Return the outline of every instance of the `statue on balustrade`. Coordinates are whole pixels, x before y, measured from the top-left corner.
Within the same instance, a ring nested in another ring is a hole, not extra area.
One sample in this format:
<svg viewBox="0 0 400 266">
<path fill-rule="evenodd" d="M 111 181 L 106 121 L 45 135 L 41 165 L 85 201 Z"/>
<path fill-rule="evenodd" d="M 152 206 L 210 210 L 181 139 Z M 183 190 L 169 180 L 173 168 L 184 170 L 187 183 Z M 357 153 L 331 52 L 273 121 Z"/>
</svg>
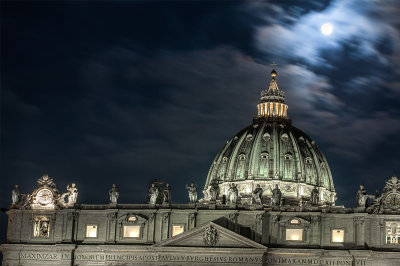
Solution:
<svg viewBox="0 0 400 266">
<path fill-rule="evenodd" d="M 215 180 L 213 180 L 210 185 L 209 191 L 210 201 L 216 201 L 217 197 L 218 199 L 219 190 L 219 186 L 217 181 Z"/>
<path fill-rule="evenodd" d="M 236 184 L 232 183 L 228 191 L 228 201 L 232 204 L 236 204 L 238 199 L 238 189 Z"/>
<path fill-rule="evenodd" d="M 110 199 L 110 203 L 115 204 L 117 203 L 119 196 L 119 188 L 115 185 L 117 184 L 113 184 L 112 187 L 109 192 Z"/>
<path fill-rule="evenodd" d="M 357 198 L 357 207 L 363 207 L 365 208 L 367 203 L 368 195 L 363 185 L 360 185 L 360 189 L 358 190 L 356 198 Z"/>
<path fill-rule="evenodd" d="M 260 185 L 261 184 L 257 184 L 256 188 L 254 189 L 252 193 L 253 201 L 257 204 L 261 204 L 263 190 Z"/>
<path fill-rule="evenodd" d="M 278 186 L 278 184 L 276 184 L 274 189 L 272 191 L 271 205 L 274 206 L 280 206 L 281 202 L 282 193 Z"/>
<path fill-rule="evenodd" d="M 21 200 L 21 196 L 19 186 L 17 183 L 12 191 L 12 205 L 17 205 Z"/>
<path fill-rule="evenodd" d="M 68 201 L 67 206 L 70 207 L 71 207 L 76 203 L 78 195 L 78 190 L 75 183 L 72 183 L 71 186 L 67 185 L 68 197 Z"/>
<path fill-rule="evenodd" d="M 194 183 L 191 183 L 190 186 L 186 185 L 186 189 L 188 190 L 189 199 L 190 203 L 196 203 L 197 199 L 197 189 Z"/>
<path fill-rule="evenodd" d="M 151 185 L 151 186 L 148 193 L 149 199 L 149 204 L 153 204 L 153 205 L 157 203 L 157 199 L 159 194 L 159 190 L 155 183 L 153 182 Z"/>
</svg>

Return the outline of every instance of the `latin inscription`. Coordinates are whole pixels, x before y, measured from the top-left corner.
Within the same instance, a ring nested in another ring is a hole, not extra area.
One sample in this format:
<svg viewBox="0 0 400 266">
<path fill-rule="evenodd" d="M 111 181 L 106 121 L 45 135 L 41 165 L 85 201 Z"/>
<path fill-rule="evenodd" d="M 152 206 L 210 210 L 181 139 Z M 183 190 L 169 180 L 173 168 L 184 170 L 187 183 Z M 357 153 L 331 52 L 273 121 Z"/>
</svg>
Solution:
<svg viewBox="0 0 400 266">
<path fill-rule="evenodd" d="M 348 260 L 329 259 L 303 258 L 293 258 L 271 257 L 273 256 L 265 258 L 265 262 L 268 264 L 287 264 L 308 265 L 339 266 L 354 266 L 352 265 L 360 266 L 364 266 L 368 265 L 366 260 L 356 259 L 353 261 L 352 259 Z"/>
<path fill-rule="evenodd" d="M 152 254 L 135 255 L 131 254 L 109 254 L 105 255 L 83 254 L 75 254 L 75 260 L 78 261 L 138 261 L 150 261 L 179 262 L 198 262 L 221 263 L 262 263 L 262 257 L 238 256 L 229 256 L 207 255 L 186 255 Z"/>
<path fill-rule="evenodd" d="M 27 252 L 21 252 L 20 255 L 20 259 L 29 260 L 58 260 L 60 259 L 57 253 L 45 253 Z"/>
<path fill-rule="evenodd" d="M 359 259 L 351 260 L 344 260 L 324 258 L 325 259 L 311 258 L 289 258 L 270 256 L 263 259 L 262 256 L 231 256 L 209 255 L 192 255 L 150 254 L 75 254 L 73 258 L 77 261 L 121 261 L 144 262 L 152 262 L 156 261 L 163 262 L 193 262 L 216 263 L 261 263 L 263 262 L 268 264 L 285 265 L 289 264 L 304 265 L 344 266 L 364 266 L 368 265 L 366 260 Z M 63 260 L 71 260 L 71 253 L 51 253 L 29 252 L 20 252 L 20 260 L 42 260 L 46 261 Z"/>
</svg>

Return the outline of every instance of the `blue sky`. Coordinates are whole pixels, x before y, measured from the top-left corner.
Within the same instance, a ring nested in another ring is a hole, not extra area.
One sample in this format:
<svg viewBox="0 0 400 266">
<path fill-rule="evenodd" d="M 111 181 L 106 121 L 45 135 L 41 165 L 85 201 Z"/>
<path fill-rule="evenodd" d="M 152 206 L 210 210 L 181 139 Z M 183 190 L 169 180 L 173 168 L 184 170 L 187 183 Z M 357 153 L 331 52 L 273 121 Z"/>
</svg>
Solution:
<svg viewBox="0 0 400 266">
<path fill-rule="evenodd" d="M 122 203 L 144 203 L 150 181 L 156 177 L 172 184 L 172 202 L 187 202 L 186 184 L 194 181 L 202 188 L 212 159 L 226 141 L 252 121 L 261 92 L 268 84 L 271 61 L 277 62 L 278 82 L 280 89 L 284 90 L 293 124 L 311 136 L 326 155 L 333 174 L 339 205 L 354 206 L 356 190 L 361 182 L 371 194 L 382 189 L 386 179 L 399 174 L 400 146 L 400 29 L 400 3 L 395 1 L 206 1 L 66 2 L 23 2 L 3 1 L 1 11 L 1 170 L 2 181 L 0 203 L 2 208 L 9 207 L 12 185 L 19 183 L 24 194 L 35 189 L 37 178 L 46 173 L 53 177 L 61 192 L 70 182 L 76 182 L 80 192 L 78 201 L 82 203 L 104 203 L 108 201 L 108 191 L 114 182 L 120 186 Z M 335 26 L 330 36 L 322 35 L 320 28 L 326 21 Z"/>
</svg>

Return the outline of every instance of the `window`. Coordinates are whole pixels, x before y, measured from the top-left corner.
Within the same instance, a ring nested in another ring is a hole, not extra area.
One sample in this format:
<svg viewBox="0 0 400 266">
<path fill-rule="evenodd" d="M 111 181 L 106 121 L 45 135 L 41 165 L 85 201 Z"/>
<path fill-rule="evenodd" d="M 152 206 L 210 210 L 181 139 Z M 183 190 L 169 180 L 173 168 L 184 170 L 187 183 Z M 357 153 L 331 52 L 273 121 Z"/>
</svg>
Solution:
<svg viewBox="0 0 400 266">
<path fill-rule="evenodd" d="M 392 222 L 386 222 L 386 244 L 400 244 L 400 221 L 394 221 Z"/>
<path fill-rule="evenodd" d="M 300 223 L 298 219 L 292 219 L 290 222 L 290 224 L 293 224 L 298 225 Z"/>
<path fill-rule="evenodd" d="M 303 239 L 303 229 L 293 229 L 287 228 L 286 231 L 286 240 L 291 241 L 302 241 Z"/>
<path fill-rule="evenodd" d="M 123 228 L 123 237 L 130 238 L 139 238 L 140 236 L 140 225 L 125 225 Z"/>
<path fill-rule="evenodd" d="M 180 234 L 184 232 L 184 225 L 172 225 L 172 236 L 175 236 Z"/>
<path fill-rule="evenodd" d="M 86 225 L 86 238 L 96 238 L 97 236 L 97 232 L 98 226 L 96 225 Z"/>
<path fill-rule="evenodd" d="M 344 229 L 332 229 L 331 234 L 332 238 L 331 236 L 331 242 L 334 243 L 343 243 L 344 241 Z"/>
<path fill-rule="evenodd" d="M 246 141 L 251 141 L 253 138 L 252 134 L 248 134 L 246 137 Z"/>
<path fill-rule="evenodd" d="M 50 225 L 50 217 L 44 216 L 37 216 L 34 218 L 33 231 L 33 236 L 36 237 L 43 237 L 47 238 L 49 237 Z"/>
<path fill-rule="evenodd" d="M 137 220 L 138 220 L 136 216 L 129 216 L 127 220 L 129 222 L 137 222 Z"/>
</svg>

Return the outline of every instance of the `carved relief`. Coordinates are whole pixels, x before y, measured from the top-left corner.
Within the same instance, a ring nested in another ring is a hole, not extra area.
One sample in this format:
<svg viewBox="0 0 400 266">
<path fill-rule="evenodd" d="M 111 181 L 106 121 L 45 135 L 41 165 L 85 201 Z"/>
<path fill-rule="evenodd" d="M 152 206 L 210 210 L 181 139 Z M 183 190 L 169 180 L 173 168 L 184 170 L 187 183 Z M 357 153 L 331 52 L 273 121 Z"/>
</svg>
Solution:
<svg viewBox="0 0 400 266">
<path fill-rule="evenodd" d="M 239 213 L 235 212 L 236 213 L 232 213 L 228 215 L 229 220 L 230 220 L 234 223 L 236 223 L 237 219 L 237 218 L 239 215 Z"/>
<path fill-rule="evenodd" d="M 79 215 L 77 212 L 70 212 L 68 213 L 67 214 L 67 220 L 70 221 L 77 218 Z"/>
<path fill-rule="evenodd" d="M 156 212 L 152 212 L 154 213 L 150 213 L 149 216 L 149 220 L 150 222 L 153 221 L 156 215 Z"/>
<path fill-rule="evenodd" d="M 107 214 L 107 218 L 110 220 L 115 220 L 117 217 L 117 213 L 115 212 L 111 213 L 109 213 Z"/>
<path fill-rule="evenodd" d="M 365 221 L 365 217 L 361 216 L 356 216 L 358 217 L 353 217 L 354 224 L 355 223 L 358 225 L 362 225 Z"/>
<path fill-rule="evenodd" d="M 272 217 L 272 221 L 274 224 L 278 222 L 279 222 L 279 217 L 280 219 L 279 215 L 275 215 L 273 216 Z"/>
<path fill-rule="evenodd" d="M 210 225 L 207 227 L 206 227 L 203 235 L 203 239 L 205 246 L 215 246 L 219 240 L 219 235 L 216 229 Z"/>
<path fill-rule="evenodd" d="M 321 217 L 319 216 L 311 216 L 311 223 L 316 226 L 320 224 L 321 222 Z"/>
<path fill-rule="evenodd" d="M 170 212 L 163 213 L 163 214 L 162 218 L 163 216 L 163 220 L 164 222 L 168 222 L 168 221 L 170 214 Z"/>
<path fill-rule="evenodd" d="M 385 212 L 385 210 L 391 211 L 400 210 L 400 183 L 399 179 L 394 175 L 390 180 L 386 181 L 386 184 L 383 190 L 382 196 L 377 190 L 376 196 L 370 195 L 365 195 L 374 200 L 371 207 L 367 208 L 367 212 L 377 214 L 381 214 Z"/>
<path fill-rule="evenodd" d="M 257 214 L 256 217 L 256 222 L 259 224 L 262 222 L 264 215 L 262 214 Z"/>
<path fill-rule="evenodd" d="M 50 225 L 50 217 L 46 216 L 36 216 L 35 218 L 34 216 L 33 232 L 33 236 L 36 237 L 43 237 L 47 238 L 49 237 Z"/>
</svg>

